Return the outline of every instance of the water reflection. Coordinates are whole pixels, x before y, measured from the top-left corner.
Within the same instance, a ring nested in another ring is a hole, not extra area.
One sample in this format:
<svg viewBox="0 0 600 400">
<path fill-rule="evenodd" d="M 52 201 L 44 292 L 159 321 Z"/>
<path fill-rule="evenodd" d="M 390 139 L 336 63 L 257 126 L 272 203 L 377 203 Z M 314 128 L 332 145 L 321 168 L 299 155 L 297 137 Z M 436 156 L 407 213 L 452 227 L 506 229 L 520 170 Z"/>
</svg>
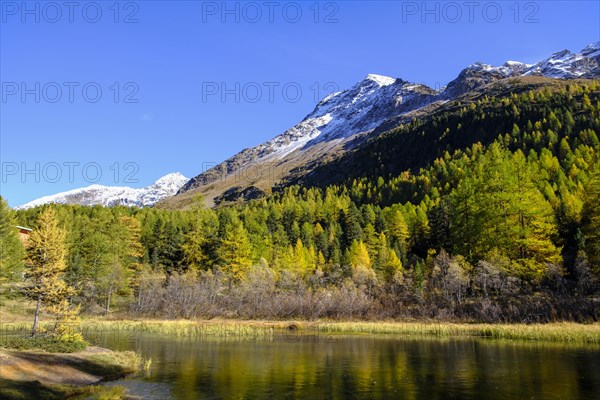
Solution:
<svg viewBox="0 0 600 400">
<path fill-rule="evenodd" d="M 142 333 L 125 336 L 113 333 L 103 333 L 93 338 L 101 345 L 120 350 L 136 350 L 153 360 L 150 376 L 130 383 L 134 392 L 146 387 L 146 398 L 166 398 L 167 386 L 173 399 L 220 399 L 225 398 L 248 399 L 447 399 L 592 399 L 600 395 L 600 348 L 504 342 L 473 339 L 455 339 L 449 340 L 362 336 L 344 337 L 277 335 L 267 339 L 241 340 L 233 337 L 222 340 L 214 338 L 193 339 L 168 337 Z M 159 397 L 151 396 L 152 388 L 160 393 Z"/>
</svg>

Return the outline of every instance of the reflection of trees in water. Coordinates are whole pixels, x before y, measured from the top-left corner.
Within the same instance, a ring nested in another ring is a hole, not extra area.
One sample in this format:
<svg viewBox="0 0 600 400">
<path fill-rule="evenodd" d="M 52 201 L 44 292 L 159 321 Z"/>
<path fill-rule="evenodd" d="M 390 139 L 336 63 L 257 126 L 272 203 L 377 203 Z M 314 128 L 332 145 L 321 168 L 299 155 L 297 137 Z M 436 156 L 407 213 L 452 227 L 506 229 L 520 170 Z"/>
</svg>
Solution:
<svg viewBox="0 0 600 400">
<path fill-rule="evenodd" d="M 586 350 L 553 345 L 531 344 L 470 340 L 402 339 L 359 337 L 298 336 L 293 339 L 278 336 L 267 340 L 209 341 L 179 340 L 167 337 L 149 336 L 138 341 L 144 356 L 154 359 L 152 379 L 172 383 L 174 395 L 178 398 L 236 398 L 343 399 L 350 398 L 389 399 L 447 399 L 480 398 L 495 399 L 518 398 L 591 398 L 600 391 L 600 372 L 592 367 L 600 355 L 598 347 Z"/>
</svg>

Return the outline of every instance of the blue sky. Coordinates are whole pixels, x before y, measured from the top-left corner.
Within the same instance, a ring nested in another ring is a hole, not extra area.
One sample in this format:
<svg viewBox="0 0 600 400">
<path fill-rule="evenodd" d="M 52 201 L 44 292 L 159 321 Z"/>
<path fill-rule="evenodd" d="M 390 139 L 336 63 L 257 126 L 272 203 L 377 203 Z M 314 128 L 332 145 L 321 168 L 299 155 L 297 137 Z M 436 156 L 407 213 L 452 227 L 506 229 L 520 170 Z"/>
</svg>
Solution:
<svg viewBox="0 0 600 400">
<path fill-rule="evenodd" d="M 14 206 L 50 194 L 95 183 L 142 187 L 171 172 L 179 171 L 190 177 L 240 151 L 269 139 L 298 122 L 315 107 L 316 101 L 336 88 L 346 89 L 372 72 L 438 87 L 453 79 L 467 65 L 477 61 L 498 65 L 509 59 L 533 63 L 561 49 L 576 51 L 600 39 L 600 7 L 598 1 L 478 2 L 470 7 L 468 2 L 375 2 L 244 2 L 146 1 L 124 2 L 78 2 L 71 10 L 60 2 L 50 4 L 41 2 L 0 2 L 0 79 L 2 86 L 0 118 L 1 194 Z"/>
</svg>

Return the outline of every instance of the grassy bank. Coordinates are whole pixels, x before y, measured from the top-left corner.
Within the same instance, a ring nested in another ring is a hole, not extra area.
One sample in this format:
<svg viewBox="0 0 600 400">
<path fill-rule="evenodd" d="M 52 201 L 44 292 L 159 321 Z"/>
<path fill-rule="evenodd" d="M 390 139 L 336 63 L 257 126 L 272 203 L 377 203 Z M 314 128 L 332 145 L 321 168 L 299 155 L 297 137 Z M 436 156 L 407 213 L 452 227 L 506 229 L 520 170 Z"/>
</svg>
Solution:
<svg viewBox="0 0 600 400">
<path fill-rule="evenodd" d="M 498 339 L 593 344 L 600 344 L 600 323 L 584 324 L 565 322 L 542 324 L 490 324 L 417 321 L 405 322 L 367 322 L 355 321 L 347 322 L 325 321 L 281 321 L 215 320 L 204 321 L 182 320 L 122 320 L 84 319 L 81 324 L 82 332 L 89 334 L 105 331 L 138 332 L 146 332 L 181 337 L 227 337 L 246 338 L 268 337 L 281 333 L 292 331 L 299 333 L 340 335 L 359 334 L 421 336 L 445 338 L 454 337 L 476 337 Z M 19 322 L 3 324 L 2 329 L 9 332 L 28 329 L 28 324 Z"/>
<path fill-rule="evenodd" d="M 117 321 L 105 320 L 83 321 L 83 329 L 90 333 L 102 331 L 139 331 L 183 337 L 222 336 L 234 336 L 240 338 L 268 337 L 280 333 L 292 331 L 299 333 L 314 334 L 370 334 L 438 337 L 442 338 L 455 337 L 477 337 L 498 339 L 593 344 L 600 344 L 600 323 L 587 324 L 569 323 L 525 324 L 480 324 L 433 322 L 356 322 L 260 321 L 221 320 L 201 321 L 179 320 L 121 320 Z"/>
<path fill-rule="evenodd" d="M 120 386 L 108 387 L 100 385 L 77 386 L 56 384 L 57 385 L 46 385 L 37 381 L 33 382 L 13 381 L 0 379 L 0 397 L 3 399 L 26 400 L 33 399 L 60 400 L 68 398 L 70 399 L 103 400 L 114 400 L 127 399 L 126 390 Z"/>
<path fill-rule="evenodd" d="M 397 334 L 415 336 L 424 336 L 447 337 L 461 336 L 480 337 L 497 339 L 581 343 L 600 344 L 600 324 L 555 323 L 541 324 L 476 324 L 454 323 L 389 322 L 334 322 L 319 324 L 319 331 L 330 333 L 344 333 Z"/>
<path fill-rule="evenodd" d="M 34 338 L 21 336 L 0 336 L 0 348 L 15 350 L 35 350 L 53 353 L 71 353 L 85 350 L 88 345 L 85 341 L 80 340 L 76 341 L 67 341 L 48 336 L 42 336 Z"/>
<path fill-rule="evenodd" d="M 135 352 L 116 352 L 92 346 L 84 350 L 70 353 L 51 353 L 43 351 L 27 350 L 20 350 L 0 348 L 0 398 L 7 399 L 60 399 L 69 398 L 114 399 L 127 398 L 123 387 L 106 387 L 96 384 L 102 381 L 118 379 L 138 371 L 141 365 L 141 358 Z"/>
</svg>

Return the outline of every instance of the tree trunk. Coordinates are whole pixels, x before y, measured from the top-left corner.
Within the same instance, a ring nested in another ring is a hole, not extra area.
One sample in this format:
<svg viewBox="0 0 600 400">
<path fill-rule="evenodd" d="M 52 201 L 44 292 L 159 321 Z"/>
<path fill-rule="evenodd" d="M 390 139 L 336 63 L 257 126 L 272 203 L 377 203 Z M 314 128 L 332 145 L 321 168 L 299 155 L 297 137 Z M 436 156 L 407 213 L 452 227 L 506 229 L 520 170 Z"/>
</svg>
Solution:
<svg viewBox="0 0 600 400">
<path fill-rule="evenodd" d="M 110 305 L 112 293 L 112 288 L 113 287 L 109 288 L 106 305 L 105 314 L 106 315 L 108 315 L 110 311 Z"/>
<path fill-rule="evenodd" d="M 39 321 L 39 316 L 41 305 L 42 298 L 42 294 L 38 294 L 36 309 L 33 326 L 32 328 L 31 337 L 35 337 L 36 334 Z"/>
</svg>

